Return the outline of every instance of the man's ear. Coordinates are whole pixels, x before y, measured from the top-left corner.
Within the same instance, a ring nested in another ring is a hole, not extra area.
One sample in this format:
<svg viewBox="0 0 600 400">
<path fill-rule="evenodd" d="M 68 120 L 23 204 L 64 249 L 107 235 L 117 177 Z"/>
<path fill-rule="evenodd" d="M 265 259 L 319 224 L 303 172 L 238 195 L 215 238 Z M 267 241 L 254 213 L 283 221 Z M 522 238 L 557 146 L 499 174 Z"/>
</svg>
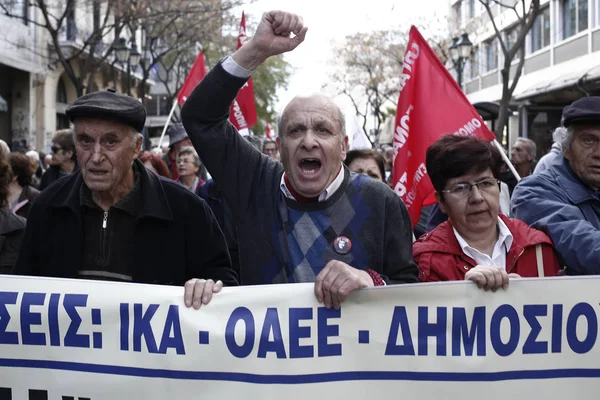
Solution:
<svg viewBox="0 0 600 400">
<path fill-rule="evenodd" d="M 434 195 L 439 206 L 441 210 L 444 214 L 447 214 L 446 209 L 444 202 L 443 195 L 437 191 L 436 192 L 435 190 Z"/>
<path fill-rule="evenodd" d="M 342 161 L 345 161 L 347 152 L 348 150 L 348 136 L 344 136 L 344 137 L 342 141 Z"/>
<path fill-rule="evenodd" d="M 138 135 L 137 134 L 136 141 L 134 151 L 135 156 L 136 154 L 136 158 L 140 155 L 142 151 L 143 137 L 144 136 Z"/>
</svg>

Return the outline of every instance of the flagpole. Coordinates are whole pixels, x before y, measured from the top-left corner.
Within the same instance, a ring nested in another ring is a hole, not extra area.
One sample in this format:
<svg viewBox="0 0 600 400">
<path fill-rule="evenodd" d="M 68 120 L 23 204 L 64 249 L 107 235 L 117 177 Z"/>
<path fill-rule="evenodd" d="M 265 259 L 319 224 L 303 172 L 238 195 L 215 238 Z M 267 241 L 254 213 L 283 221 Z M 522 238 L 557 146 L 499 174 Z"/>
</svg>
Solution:
<svg viewBox="0 0 600 400">
<path fill-rule="evenodd" d="M 518 183 L 521 179 L 520 175 L 519 175 L 511 162 L 504 151 L 504 149 L 499 143 L 496 139 L 494 139 L 493 144 L 496 146 L 505 162 L 510 170 L 517 180 Z"/>
<path fill-rule="evenodd" d="M 161 149 L 162 142 L 169 125 L 175 110 L 178 104 L 178 99 L 176 98 L 175 97 L 172 108 L 169 114 L 158 143 L 158 148 Z"/>
</svg>

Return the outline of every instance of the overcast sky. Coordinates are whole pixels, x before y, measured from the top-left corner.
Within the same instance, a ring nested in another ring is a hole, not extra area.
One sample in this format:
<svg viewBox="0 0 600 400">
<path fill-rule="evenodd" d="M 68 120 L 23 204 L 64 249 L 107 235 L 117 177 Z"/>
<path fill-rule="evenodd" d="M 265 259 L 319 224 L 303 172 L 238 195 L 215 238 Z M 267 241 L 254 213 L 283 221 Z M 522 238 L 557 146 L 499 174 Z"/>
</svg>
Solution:
<svg viewBox="0 0 600 400">
<path fill-rule="evenodd" d="M 297 49 L 285 56 L 286 60 L 295 68 L 289 82 L 288 90 L 280 90 L 277 111 L 281 110 L 296 94 L 318 92 L 327 81 L 328 73 L 334 61 L 331 50 L 334 43 L 343 41 L 345 36 L 358 32 L 366 32 L 379 29 L 406 27 L 408 35 L 408 28 L 413 21 L 436 20 L 444 20 L 449 8 L 449 0 L 367 0 L 362 2 L 349 0 L 258 0 L 250 4 L 246 4 L 242 10 L 257 23 L 264 12 L 272 10 L 281 10 L 296 13 L 303 17 L 305 25 L 309 27 L 306 39 Z M 248 31 L 249 36 L 254 32 Z"/>
</svg>

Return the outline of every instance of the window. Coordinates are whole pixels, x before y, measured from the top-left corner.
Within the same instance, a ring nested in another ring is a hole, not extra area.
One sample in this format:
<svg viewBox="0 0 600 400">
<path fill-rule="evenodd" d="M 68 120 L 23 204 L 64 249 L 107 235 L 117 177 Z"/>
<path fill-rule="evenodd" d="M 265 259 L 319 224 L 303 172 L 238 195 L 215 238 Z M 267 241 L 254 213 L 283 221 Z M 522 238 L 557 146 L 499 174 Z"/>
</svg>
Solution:
<svg viewBox="0 0 600 400">
<path fill-rule="evenodd" d="M 77 29 L 75 19 L 75 9 L 74 7 L 70 9 L 69 9 L 66 16 L 66 18 L 67 40 L 71 41 L 75 41 L 76 39 Z"/>
<path fill-rule="evenodd" d="M 158 97 L 154 98 L 152 97 L 148 97 L 143 99 L 143 103 L 145 108 L 146 108 L 147 115 L 151 116 L 155 116 L 159 115 L 158 110 Z"/>
<path fill-rule="evenodd" d="M 476 14 L 475 9 L 476 0 L 468 0 L 468 18 L 470 19 L 475 18 Z"/>
<path fill-rule="evenodd" d="M 518 34 L 518 26 L 515 26 L 510 28 L 505 31 L 505 42 L 508 50 L 510 51 L 515 44 L 517 40 Z M 520 59 L 520 51 L 518 51 L 515 55 L 514 60 L 516 60 Z"/>
<path fill-rule="evenodd" d="M 562 31 L 562 38 L 565 39 L 587 29 L 588 29 L 588 0 L 561 0 Z"/>
<path fill-rule="evenodd" d="M 163 115 L 165 116 L 169 115 L 170 111 L 171 104 L 168 101 L 168 96 L 164 95 L 159 97 L 159 114 L 157 115 Z"/>
<path fill-rule="evenodd" d="M 546 47 L 550 45 L 550 39 L 551 35 L 550 28 L 550 10 L 548 6 L 542 10 L 540 14 L 534 23 L 529 37 L 530 39 L 530 47 L 531 53 L 535 52 Z"/>
<path fill-rule="evenodd" d="M 28 25 L 28 8 L 29 0 L 10 0 L 2 2 L 4 10 L 0 9 L 0 14 L 6 14 L 12 18 L 21 19 L 24 24 Z"/>
<path fill-rule="evenodd" d="M 462 26 L 462 1 L 458 1 L 453 7 L 453 13 L 455 17 L 456 21 L 456 29 L 460 29 Z"/>
<path fill-rule="evenodd" d="M 498 50 L 496 41 L 497 40 L 493 39 L 484 43 L 485 49 L 486 58 L 485 71 L 489 72 L 497 69 L 498 65 Z"/>
<path fill-rule="evenodd" d="M 62 103 L 66 104 L 67 102 L 67 93 L 66 86 L 62 78 L 58 80 L 58 83 L 56 95 L 56 102 L 58 103 Z"/>
<path fill-rule="evenodd" d="M 67 104 L 67 92 L 65 83 L 61 77 L 58 82 L 57 90 L 56 95 L 56 103 Z M 56 113 L 56 128 L 57 130 L 69 128 L 70 124 L 69 118 L 63 113 Z"/>
<path fill-rule="evenodd" d="M 470 63 L 470 79 L 474 79 L 479 76 L 479 50 L 476 46 L 474 48 L 469 61 Z"/>
</svg>

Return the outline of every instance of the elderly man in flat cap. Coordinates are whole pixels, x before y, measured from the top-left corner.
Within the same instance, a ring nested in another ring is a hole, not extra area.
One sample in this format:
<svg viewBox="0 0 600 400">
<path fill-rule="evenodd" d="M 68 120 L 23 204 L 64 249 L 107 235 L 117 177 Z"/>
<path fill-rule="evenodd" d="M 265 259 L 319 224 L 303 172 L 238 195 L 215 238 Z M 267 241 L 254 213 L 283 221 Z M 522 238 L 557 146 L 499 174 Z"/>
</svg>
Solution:
<svg viewBox="0 0 600 400">
<path fill-rule="evenodd" d="M 237 285 L 237 276 L 231 269 L 225 240 L 212 213 L 201 199 L 173 181 L 159 177 L 147 170 L 137 158 L 141 150 L 142 138 L 140 132 L 144 126 L 146 114 L 143 106 L 133 98 L 111 90 L 84 95 L 66 110 L 73 124 L 77 156 L 81 170 L 47 188 L 37 200 L 30 211 L 26 234 L 16 269 L 17 273 L 40 276 L 93 279 L 156 284 L 185 285 L 185 304 L 197 308 L 209 302 L 212 297 L 224 285 Z"/>
<path fill-rule="evenodd" d="M 600 274 L 600 195 L 600 97 L 587 97 L 576 101 L 563 110 L 563 123 L 566 133 L 561 139 L 563 156 L 558 163 L 541 172 L 526 178 L 516 187 L 512 197 L 512 210 L 513 216 L 524 221 L 535 228 L 545 231 L 549 235 L 562 262 L 566 265 L 567 274 Z"/>
</svg>

